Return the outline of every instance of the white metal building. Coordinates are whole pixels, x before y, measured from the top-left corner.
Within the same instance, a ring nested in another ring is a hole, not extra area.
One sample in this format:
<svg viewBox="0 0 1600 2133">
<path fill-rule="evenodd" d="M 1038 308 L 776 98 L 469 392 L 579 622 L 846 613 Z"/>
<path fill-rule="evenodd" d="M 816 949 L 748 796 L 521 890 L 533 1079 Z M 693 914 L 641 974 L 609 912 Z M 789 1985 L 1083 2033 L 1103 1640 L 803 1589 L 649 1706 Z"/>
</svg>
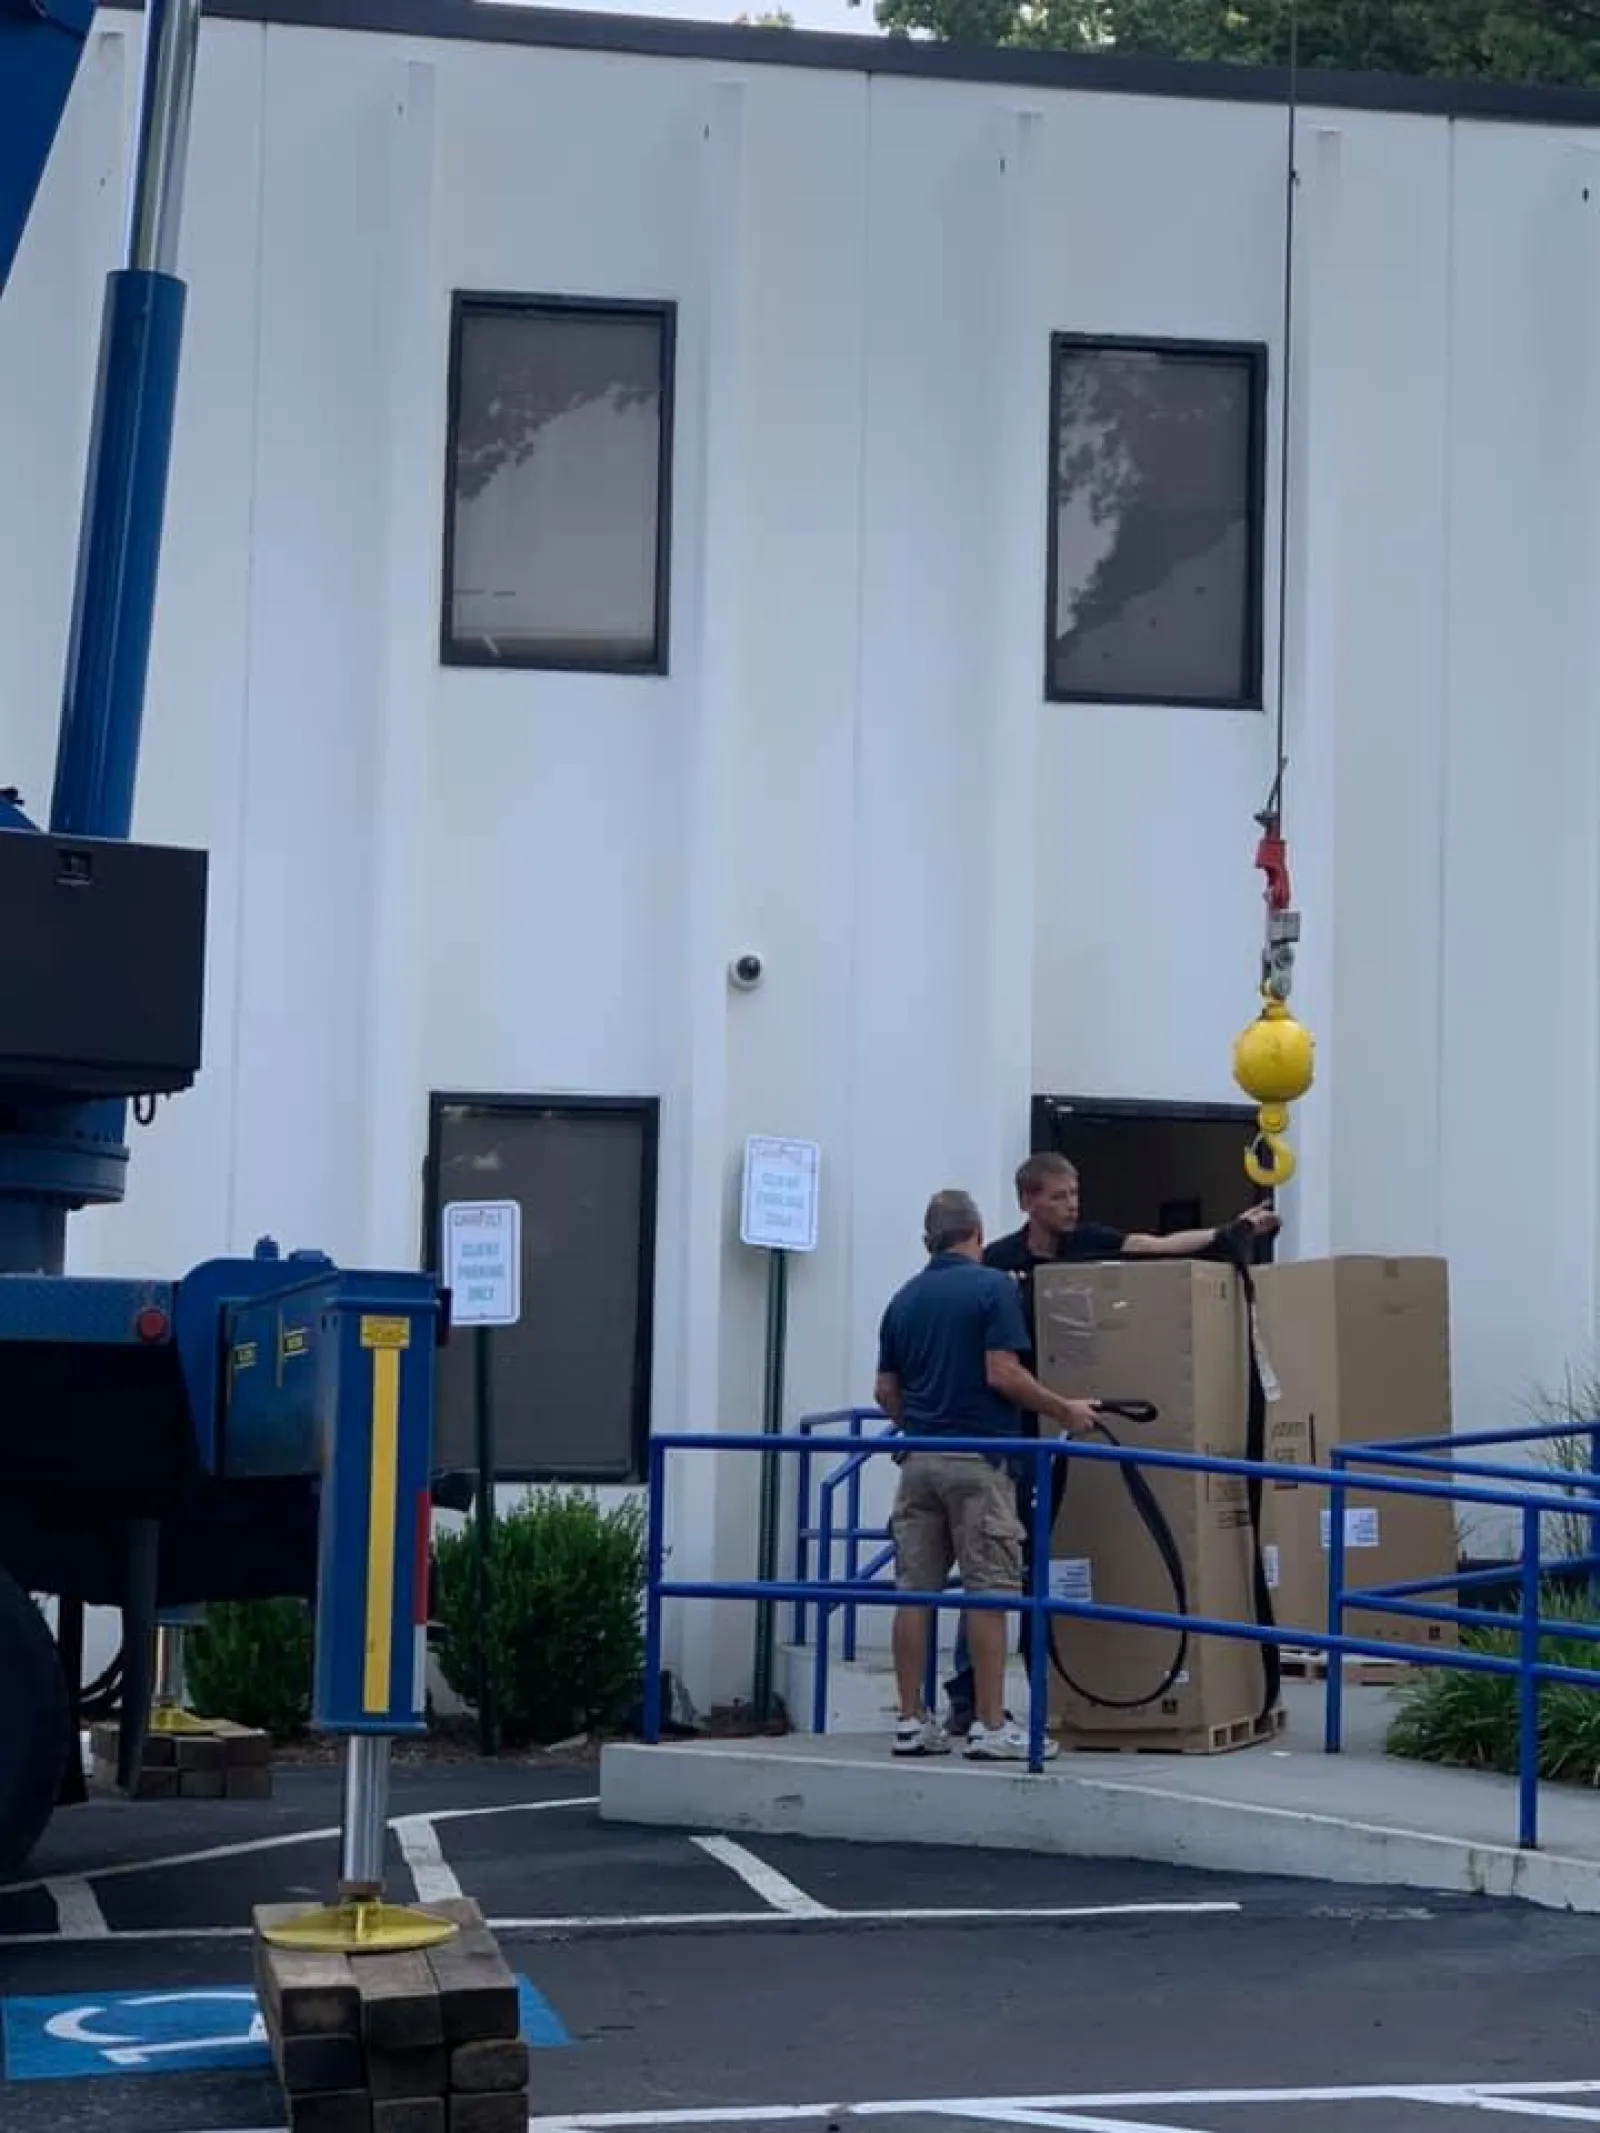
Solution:
<svg viewBox="0 0 1600 2133">
<path fill-rule="evenodd" d="M 1230 1038 L 1252 1011 L 1261 904 L 1250 857 L 1275 745 L 1286 137 L 1282 84 L 1251 75 L 548 14 L 460 0 L 230 1 L 204 32 L 183 243 L 189 324 L 137 833 L 213 851 L 208 1069 L 139 1141 L 127 1207 L 76 1226 L 81 1269 L 170 1271 L 268 1232 L 351 1259 L 416 1261 L 427 1193 L 528 1160 L 530 1327 L 498 1389 L 532 1464 L 627 1482 L 643 1427 L 749 1426 L 759 1407 L 762 1266 L 734 1240 L 733 1192 L 746 1133 L 805 1135 L 824 1147 L 821 1247 L 792 1279 L 792 1411 L 866 1395 L 881 1302 L 914 1262 L 923 1196 L 965 1182 L 1002 1226 L 1040 1096 L 1147 1106 L 1176 1129 L 1231 1101 Z M 1458 1416 L 1482 1426 L 1592 1354 L 1600 1217 L 1600 99 L 1347 82 L 1310 84 L 1300 117 L 1287 598 L 1288 820 L 1306 929 L 1297 998 L 1319 1041 L 1320 1085 L 1297 1123 L 1303 1175 L 1287 1197 L 1291 1250 L 1447 1251 L 1454 1266 Z M 117 256 L 138 22 L 104 14 L 0 318 L 0 773 L 37 799 L 48 787 L 103 277 Z M 705 1472 L 679 1500 L 678 1564 L 740 1575 L 751 1558 L 751 1489 Z M 734 1616 L 684 1655 L 698 1696 L 737 1686 L 749 1630 Z M 518 1117 L 429 1101 L 544 1098 Z M 730 987 L 730 958 L 761 955 L 760 987 Z"/>
</svg>

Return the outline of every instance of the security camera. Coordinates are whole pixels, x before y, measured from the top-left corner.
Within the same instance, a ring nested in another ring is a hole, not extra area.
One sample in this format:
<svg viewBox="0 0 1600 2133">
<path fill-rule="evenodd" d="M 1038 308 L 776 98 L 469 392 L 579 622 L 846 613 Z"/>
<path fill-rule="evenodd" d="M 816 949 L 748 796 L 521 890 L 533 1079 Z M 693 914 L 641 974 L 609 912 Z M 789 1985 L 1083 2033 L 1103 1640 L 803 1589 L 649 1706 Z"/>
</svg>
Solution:
<svg viewBox="0 0 1600 2133">
<path fill-rule="evenodd" d="M 730 984 L 738 990 L 754 990 L 761 982 L 764 972 L 763 958 L 755 952 L 744 952 L 730 963 L 728 974 Z"/>
</svg>

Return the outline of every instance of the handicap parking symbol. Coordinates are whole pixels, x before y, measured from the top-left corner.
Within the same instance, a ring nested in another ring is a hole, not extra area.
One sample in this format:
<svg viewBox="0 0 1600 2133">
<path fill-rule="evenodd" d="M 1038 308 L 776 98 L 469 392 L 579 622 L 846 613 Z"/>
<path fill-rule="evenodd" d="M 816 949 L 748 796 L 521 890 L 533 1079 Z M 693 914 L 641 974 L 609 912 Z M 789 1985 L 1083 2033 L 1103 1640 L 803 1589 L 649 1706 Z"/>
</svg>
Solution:
<svg viewBox="0 0 1600 2133">
<path fill-rule="evenodd" d="M 7 1998 L 0 2006 L 5 2078 L 12 2083 L 148 2074 L 167 2075 L 220 2071 L 267 2072 L 272 2064 L 267 2034 L 254 1990 L 241 1987 L 41 1998 Z M 523 2042 L 533 2049 L 563 2047 L 572 2042 L 558 2014 L 524 1976 L 517 1976 Z"/>
<path fill-rule="evenodd" d="M 253 1990 L 237 1988 L 54 1998 L 15 1998 L 4 2001 L 3 2015 L 6 2076 L 12 2083 L 126 2074 L 270 2069 L 271 2061 L 266 2029 Z"/>
</svg>

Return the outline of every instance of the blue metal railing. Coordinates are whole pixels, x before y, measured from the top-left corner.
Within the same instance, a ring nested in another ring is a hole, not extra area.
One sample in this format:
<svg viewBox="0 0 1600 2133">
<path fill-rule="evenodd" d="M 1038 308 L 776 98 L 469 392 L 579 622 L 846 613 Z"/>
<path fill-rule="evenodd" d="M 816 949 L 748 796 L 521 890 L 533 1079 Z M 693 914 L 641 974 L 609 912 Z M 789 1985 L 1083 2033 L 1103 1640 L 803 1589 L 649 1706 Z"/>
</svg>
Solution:
<svg viewBox="0 0 1600 2133">
<path fill-rule="evenodd" d="M 861 1529 L 860 1479 L 868 1454 L 852 1454 L 822 1480 L 819 1500 L 830 1508 L 840 1486 L 847 1490 L 845 1527 L 832 1529 L 833 1537 L 845 1541 L 847 1579 L 872 1578 L 885 1566 L 892 1552 L 884 1548 L 863 1568 L 858 1551 L 862 1540 L 887 1541 L 887 1529 Z M 806 1582 L 812 1542 L 821 1542 L 822 1525 L 812 1523 L 813 1450 L 807 1449 L 799 1455 L 794 1556 L 797 1580 Z M 842 1425 L 851 1441 L 861 1440 L 865 1423 L 876 1422 L 890 1430 L 890 1420 L 878 1407 L 853 1407 L 819 1412 L 800 1419 L 799 1432 L 807 1438 Z M 792 1616 L 792 1640 L 799 1647 L 808 1644 L 808 1628 L 805 1601 L 795 1601 Z M 848 1662 L 856 1657 L 856 1608 L 851 1604 L 845 1611 L 845 1657 Z M 832 1581 L 831 1553 L 822 1568 L 823 1582 Z"/>
<path fill-rule="evenodd" d="M 827 1732 L 830 1611 L 837 1606 L 921 1607 L 934 1614 L 952 1602 L 949 1592 L 900 1592 L 853 1560 L 845 1580 L 831 1580 L 833 1495 L 850 1481 L 841 1468 L 819 1503 L 814 1539 L 825 1575 L 808 1579 L 809 1559 L 797 1557 L 797 1577 L 773 1582 L 671 1579 L 664 1576 L 668 1459 L 677 1453 L 774 1453 L 814 1460 L 820 1426 L 843 1421 L 857 1445 L 845 1463 L 859 1473 L 869 1458 L 919 1452 L 980 1453 L 1033 1467 L 1031 1558 L 1026 1591 L 1020 1595 L 962 1594 L 957 1603 L 967 1611 L 993 1609 L 1029 1616 L 1029 1770 L 1043 1769 L 1048 1687 L 1048 1625 L 1055 1618 L 1111 1621 L 1264 1645 L 1284 1643 L 1327 1653 L 1324 1752 L 1342 1750 L 1343 1658 L 1346 1654 L 1515 1677 L 1519 1686 L 1518 1843 L 1526 1849 L 1537 1845 L 1539 1696 L 1547 1681 L 1600 1688 L 1600 1673 L 1543 1659 L 1543 1638 L 1600 1642 L 1600 1625 L 1546 1620 L 1539 1611 L 1542 1580 L 1550 1571 L 1600 1568 L 1600 1554 L 1541 1563 L 1541 1519 L 1582 1494 L 1592 1507 L 1581 1515 L 1600 1526 L 1600 1422 L 1334 1450 L 1328 1468 L 1055 1439 L 918 1438 L 891 1432 L 866 1440 L 861 1427 L 875 1410 L 841 1410 L 795 1435 L 680 1433 L 653 1437 L 649 1457 L 644 1739 L 655 1743 L 660 1737 L 662 1612 L 665 1601 L 698 1599 L 788 1602 L 817 1609 L 818 1634 L 813 1687 L 813 1732 Z M 1051 1517 L 1050 1462 L 1062 1458 L 1308 1486 L 1329 1493 L 1327 1629 L 1278 1626 L 1056 1598 L 1047 1590 Z M 1439 1500 L 1516 1513 L 1522 1535 L 1516 1613 L 1425 1602 L 1417 1594 L 1508 1578 L 1502 1570 L 1357 1589 L 1346 1584 L 1346 1504 L 1351 1487 L 1403 1499 Z M 1518 1633 L 1515 1657 L 1466 1648 L 1399 1644 L 1343 1633 L 1349 1609 Z M 1549 1472 L 1442 1457 L 1439 1451 L 1495 1443 L 1584 1439 L 1591 1445 L 1587 1472 Z M 861 1540 L 858 1495 L 845 1530 Z M 929 1677 L 935 1666 L 936 1637 L 929 1636 Z M 807 1523 L 806 1488 L 801 1490 L 801 1524 Z M 1370 1465 L 1411 1471 L 1359 1472 Z"/>
</svg>

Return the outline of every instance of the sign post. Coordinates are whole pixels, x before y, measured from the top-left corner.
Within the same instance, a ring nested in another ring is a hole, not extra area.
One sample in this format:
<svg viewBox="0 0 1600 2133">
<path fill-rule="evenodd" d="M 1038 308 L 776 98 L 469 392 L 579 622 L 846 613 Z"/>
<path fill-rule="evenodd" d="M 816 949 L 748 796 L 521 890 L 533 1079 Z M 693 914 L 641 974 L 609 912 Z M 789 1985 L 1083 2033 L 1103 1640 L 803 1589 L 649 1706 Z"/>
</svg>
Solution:
<svg viewBox="0 0 1600 2133">
<path fill-rule="evenodd" d="M 741 1241 L 768 1252 L 768 1268 L 762 1434 L 774 1437 L 782 1432 L 787 1334 L 787 1255 L 816 1250 L 820 1148 L 814 1143 L 755 1136 L 746 1141 L 741 1202 Z M 782 1480 L 778 1455 L 767 1450 L 762 1456 L 757 1576 L 764 1585 L 776 1581 Z M 763 1598 L 757 1606 L 752 1702 L 756 1720 L 762 1724 L 772 1716 L 775 1621 L 772 1601 Z"/>
<path fill-rule="evenodd" d="M 490 1664 L 490 1641 L 495 1469 L 491 1329 L 518 1324 L 521 1306 L 521 1209 L 515 1201 L 449 1202 L 443 1210 L 443 1279 L 451 1295 L 452 1323 L 474 1328 L 474 1426 L 477 1479 L 475 1518 L 478 1637 L 477 1696 L 480 1750 L 486 1757 L 498 1752 L 499 1732 Z"/>
</svg>

